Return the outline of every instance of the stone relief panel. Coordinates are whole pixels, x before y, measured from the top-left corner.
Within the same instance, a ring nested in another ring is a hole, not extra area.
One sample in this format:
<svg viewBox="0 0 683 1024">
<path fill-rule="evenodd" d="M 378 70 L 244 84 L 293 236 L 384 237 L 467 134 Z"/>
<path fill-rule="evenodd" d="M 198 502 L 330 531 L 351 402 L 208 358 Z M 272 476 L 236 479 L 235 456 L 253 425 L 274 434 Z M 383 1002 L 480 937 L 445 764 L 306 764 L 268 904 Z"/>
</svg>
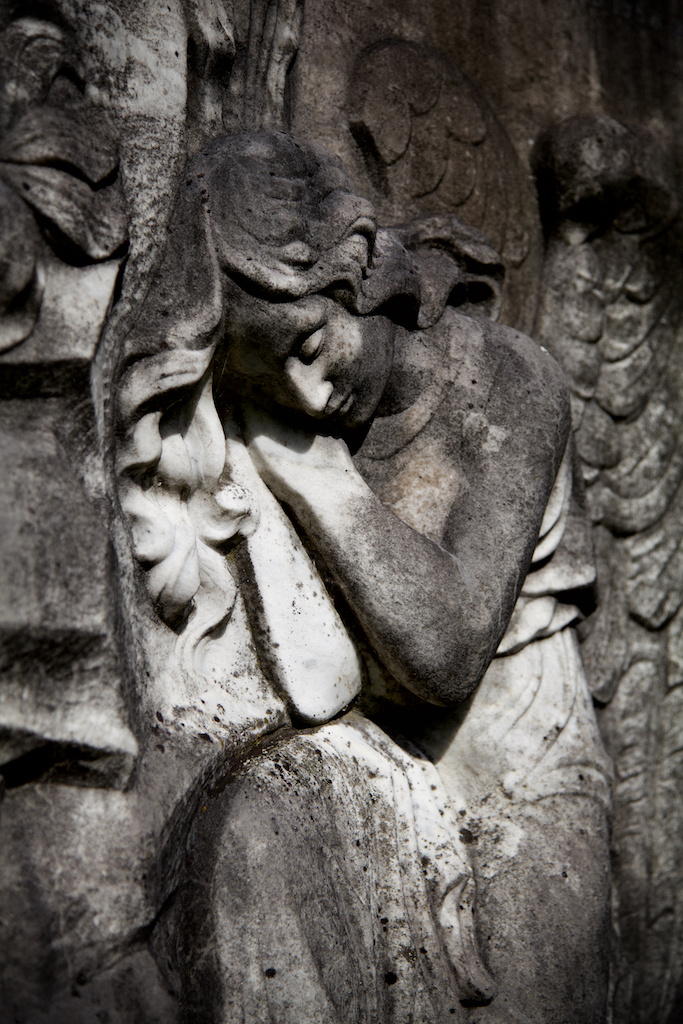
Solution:
<svg viewBox="0 0 683 1024">
<path fill-rule="evenodd" d="M 7 786 L 50 772 L 71 780 L 86 776 L 89 784 L 126 784 L 137 749 L 124 706 L 114 632 L 115 610 L 107 593 L 111 554 L 107 529 L 87 500 L 98 471 L 93 450 L 94 413 L 82 394 L 127 242 L 127 223 L 119 182 L 116 144 L 104 112 L 86 98 L 83 70 L 69 34 L 52 22 L 19 17 L 2 32 L 2 142 L 0 146 L 0 183 L 2 218 L 2 313 L 0 319 L 0 359 L 2 363 L 3 477 L 7 486 L 3 493 L 3 609 L 2 758 Z M 59 767 L 65 759 L 79 766 L 75 772 Z"/>
<path fill-rule="evenodd" d="M 673 172 L 646 132 L 604 118 L 563 123 L 538 141 L 535 167 L 541 204 L 486 99 L 447 57 L 406 39 L 358 40 L 356 68 L 339 103 L 356 145 L 351 170 L 314 139 L 289 132 L 296 96 L 295 57 L 307 24 L 302 2 L 206 3 L 63 5 L 28 16 L 3 8 L 2 277 L 0 332 L 7 528 L 3 533 L 2 820 L 2 999 L 11 1020 L 47 1024 L 87 1021 L 440 1021 L 675 1020 L 678 988 L 676 648 L 676 458 L 677 199 Z M 613 766 L 616 910 L 610 913 L 609 830 Z M 542 256 L 541 221 L 547 238 L 534 341 L 513 328 L 532 329 Z M 604 748 L 581 659 L 583 655 L 608 752 Z"/>
</svg>

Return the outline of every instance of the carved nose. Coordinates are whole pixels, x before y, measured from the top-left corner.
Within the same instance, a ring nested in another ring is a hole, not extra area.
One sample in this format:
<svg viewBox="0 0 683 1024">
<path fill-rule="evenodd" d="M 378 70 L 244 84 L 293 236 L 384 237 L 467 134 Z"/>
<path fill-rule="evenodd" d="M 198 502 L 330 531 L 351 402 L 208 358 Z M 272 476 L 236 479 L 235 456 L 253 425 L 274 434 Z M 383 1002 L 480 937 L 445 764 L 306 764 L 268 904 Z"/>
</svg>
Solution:
<svg viewBox="0 0 683 1024">
<path fill-rule="evenodd" d="M 333 384 L 328 381 L 320 381 L 318 384 L 304 392 L 302 391 L 300 398 L 302 411 L 310 415 L 315 416 L 323 414 L 332 395 L 334 388 Z"/>
<path fill-rule="evenodd" d="M 323 414 L 334 389 L 333 383 L 321 377 L 319 369 L 313 365 L 309 366 L 302 364 L 296 360 L 290 360 L 287 366 L 287 371 L 290 387 L 299 409 L 311 416 L 319 416 Z"/>
</svg>

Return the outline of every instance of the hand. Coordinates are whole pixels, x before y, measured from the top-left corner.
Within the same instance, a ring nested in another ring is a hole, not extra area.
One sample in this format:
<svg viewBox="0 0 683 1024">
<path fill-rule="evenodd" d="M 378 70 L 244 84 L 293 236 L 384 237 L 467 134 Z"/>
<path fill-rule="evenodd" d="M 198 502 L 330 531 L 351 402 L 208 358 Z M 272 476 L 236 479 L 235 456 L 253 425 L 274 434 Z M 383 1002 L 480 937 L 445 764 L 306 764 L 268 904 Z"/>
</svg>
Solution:
<svg viewBox="0 0 683 1024">
<path fill-rule="evenodd" d="M 282 500 L 291 501 L 293 497 L 313 487 L 333 486 L 335 480 L 344 479 L 347 484 L 360 479 L 350 456 L 346 443 L 338 438 L 310 433 L 287 425 L 263 410 L 250 405 L 243 405 L 243 413 L 245 425 L 244 436 L 249 452 L 260 476 L 272 491 Z"/>
</svg>

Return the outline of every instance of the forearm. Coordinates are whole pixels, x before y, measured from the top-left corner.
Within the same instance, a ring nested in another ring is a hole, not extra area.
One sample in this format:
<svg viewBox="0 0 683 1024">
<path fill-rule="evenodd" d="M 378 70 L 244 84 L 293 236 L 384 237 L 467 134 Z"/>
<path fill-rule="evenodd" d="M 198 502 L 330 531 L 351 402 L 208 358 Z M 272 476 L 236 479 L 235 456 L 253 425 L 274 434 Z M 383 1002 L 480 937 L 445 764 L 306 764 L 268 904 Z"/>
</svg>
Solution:
<svg viewBox="0 0 683 1024">
<path fill-rule="evenodd" d="M 384 506 L 353 468 L 307 468 L 278 483 L 279 496 L 285 500 L 327 565 L 383 663 L 399 681 L 430 702 L 447 704 L 465 698 L 477 684 L 497 646 L 506 619 L 501 614 L 502 591 L 482 588 L 474 566 L 463 565 L 460 560 L 406 525 Z"/>
</svg>

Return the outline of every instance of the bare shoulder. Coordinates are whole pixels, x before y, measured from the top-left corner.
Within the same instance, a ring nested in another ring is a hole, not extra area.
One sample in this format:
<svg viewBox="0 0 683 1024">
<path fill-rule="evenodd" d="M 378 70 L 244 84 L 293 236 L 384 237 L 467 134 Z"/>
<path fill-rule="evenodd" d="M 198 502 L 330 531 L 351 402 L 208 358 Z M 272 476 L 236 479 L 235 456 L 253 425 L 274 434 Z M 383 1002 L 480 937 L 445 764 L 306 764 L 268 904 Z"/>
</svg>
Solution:
<svg viewBox="0 0 683 1024">
<path fill-rule="evenodd" d="M 567 385 L 561 368 L 545 349 L 523 333 L 485 319 L 465 316 L 447 308 L 434 330 L 448 335 L 448 345 L 454 382 L 469 389 L 483 387 L 506 396 L 509 402 L 530 399 L 539 412 L 547 408 L 555 418 L 569 416 L 569 401 Z"/>
<path fill-rule="evenodd" d="M 447 308 L 439 322 L 432 330 L 440 332 L 439 344 L 449 361 L 448 372 L 453 385 L 454 410 L 461 410 L 464 417 L 485 416 L 487 422 L 517 439 L 517 445 L 538 452 L 539 446 L 556 454 L 551 460 L 559 465 L 569 433 L 571 418 L 568 388 L 562 370 L 548 352 L 527 336 L 513 329 L 484 319 L 468 317 Z"/>
</svg>

